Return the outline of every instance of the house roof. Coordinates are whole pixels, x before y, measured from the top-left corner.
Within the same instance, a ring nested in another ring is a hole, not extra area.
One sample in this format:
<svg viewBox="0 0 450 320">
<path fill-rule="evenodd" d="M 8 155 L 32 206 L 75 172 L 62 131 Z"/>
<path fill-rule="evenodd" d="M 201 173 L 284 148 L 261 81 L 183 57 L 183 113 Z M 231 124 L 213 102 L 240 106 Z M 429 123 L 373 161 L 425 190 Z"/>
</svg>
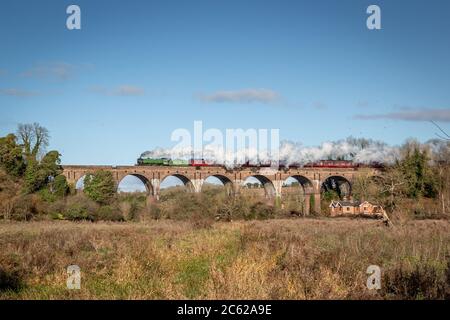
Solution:
<svg viewBox="0 0 450 320">
<path fill-rule="evenodd" d="M 332 201 L 332 204 L 331 202 L 330 207 L 344 206 L 347 207 L 356 207 L 360 205 L 362 203 L 358 201 L 353 202 L 351 201 Z"/>
<path fill-rule="evenodd" d="M 329 207 L 333 207 L 342 206 L 339 201 L 335 201 L 333 200 L 330 205 Z"/>
<path fill-rule="evenodd" d="M 343 201 L 340 203 L 344 206 L 351 206 L 355 207 L 360 205 L 360 202 L 356 201 L 357 202 L 347 201 Z"/>
</svg>

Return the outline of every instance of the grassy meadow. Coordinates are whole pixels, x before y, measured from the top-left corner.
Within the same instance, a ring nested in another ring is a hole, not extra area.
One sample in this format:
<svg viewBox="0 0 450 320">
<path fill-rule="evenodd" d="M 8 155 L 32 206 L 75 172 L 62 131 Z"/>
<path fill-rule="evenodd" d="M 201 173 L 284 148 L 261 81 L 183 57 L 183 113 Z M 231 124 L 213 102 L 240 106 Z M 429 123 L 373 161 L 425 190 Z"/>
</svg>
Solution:
<svg viewBox="0 0 450 320">
<path fill-rule="evenodd" d="M 207 224 L 169 220 L 153 220 L 145 222 L 72 222 L 68 221 L 0 222 L 0 299 L 448 299 L 450 295 L 450 224 L 448 220 L 412 220 L 387 229 L 380 221 L 342 218 L 294 218 L 257 221 L 216 222 Z M 382 271 L 382 290 L 370 291 L 366 288 L 367 277 L 366 270 L 369 265 L 379 265 Z M 66 289 L 67 266 L 74 264 L 81 267 L 81 290 Z"/>
</svg>

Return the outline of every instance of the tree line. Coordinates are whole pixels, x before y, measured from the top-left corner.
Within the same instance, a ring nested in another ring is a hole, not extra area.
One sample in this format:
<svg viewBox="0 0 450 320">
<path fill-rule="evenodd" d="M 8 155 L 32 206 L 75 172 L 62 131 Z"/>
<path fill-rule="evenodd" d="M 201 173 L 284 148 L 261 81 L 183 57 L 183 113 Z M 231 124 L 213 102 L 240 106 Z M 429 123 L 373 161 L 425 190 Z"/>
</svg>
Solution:
<svg viewBox="0 0 450 320">
<path fill-rule="evenodd" d="M 417 140 L 411 139 L 403 144 L 400 149 L 400 157 L 391 165 L 385 167 L 380 176 L 374 177 L 361 175 L 355 182 L 353 186 L 353 196 L 359 200 L 371 200 L 382 204 L 391 212 L 412 210 L 416 214 L 421 214 L 426 211 L 442 214 L 447 214 L 450 210 L 450 142 L 441 140 L 433 140 L 421 145 Z"/>
<path fill-rule="evenodd" d="M 24 183 L 23 192 L 26 194 L 31 194 L 43 189 L 47 189 L 52 193 L 62 196 L 68 194 L 68 186 L 65 177 L 61 175 L 62 169 L 60 162 L 61 155 L 58 151 L 54 150 L 46 152 L 49 142 L 49 133 L 47 129 L 37 123 L 31 124 L 20 124 L 17 130 L 17 134 L 9 134 L 5 137 L 0 138 L 0 166 L 4 169 L 6 173 L 18 178 L 23 178 Z"/>
<path fill-rule="evenodd" d="M 123 208 L 133 208 L 133 212 L 139 208 L 146 207 L 145 198 L 138 203 L 135 201 L 138 197 L 121 197 L 117 195 L 115 183 L 111 171 L 98 171 L 89 173 L 85 176 L 83 193 L 75 194 L 75 185 L 69 185 L 62 174 L 61 155 L 57 150 L 47 151 L 50 138 L 49 131 L 37 123 L 19 125 L 15 134 L 12 133 L 0 138 L 0 201 L 0 217 L 2 212 L 23 212 L 22 216 L 27 216 L 31 212 L 43 212 L 57 217 L 70 218 L 75 220 L 88 218 L 94 221 L 96 216 L 117 218 L 116 211 L 130 211 Z M 352 196 L 357 200 L 366 200 L 378 203 L 394 215 L 406 211 L 416 216 L 431 213 L 444 215 L 450 212 L 450 142 L 442 139 L 423 144 L 415 140 L 408 140 L 400 149 L 400 156 L 394 164 L 385 167 L 379 177 L 359 175 L 352 187 Z M 328 211 L 328 205 L 331 200 L 342 199 L 344 193 L 329 188 L 322 197 L 323 214 Z M 301 197 L 291 197 L 283 200 L 293 202 L 284 207 L 301 212 L 304 208 L 304 201 L 309 201 Z M 236 207 L 236 205 L 224 199 L 226 206 Z M 162 201 L 158 206 L 162 208 L 166 205 Z M 125 205 L 120 202 L 124 199 L 128 201 Z M 213 203 L 203 197 L 202 201 Z M 3 213 L 3 217 L 12 215 Z M 157 205 L 150 205 L 154 210 Z"/>
<path fill-rule="evenodd" d="M 56 150 L 47 151 L 50 139 L 49 130 L 37 123 L 30 124 L 19 124 L 16 133 L 12 133 L 0 138 L 0 199 L 2 203 L 0 207 L 4 217 L 8 217 L 19 211 L 18 217 L 28 217 L 31 212 L 61 211 L 70 212 L 69 208 L 54 210 L 50 207 L 67 202 L 67 196 L 75 193 L 75 186 L 69 185 L 64 175 L 62 175 L 61 154 Z M 115 193 L 115 184 L 111 173 L 106 171 L 100 171 L 87 174 L 84 181 L 85 187 L 84 193 L 89 200 L 99 205 L 107 205 L 114 201 Z"/>
</svg>

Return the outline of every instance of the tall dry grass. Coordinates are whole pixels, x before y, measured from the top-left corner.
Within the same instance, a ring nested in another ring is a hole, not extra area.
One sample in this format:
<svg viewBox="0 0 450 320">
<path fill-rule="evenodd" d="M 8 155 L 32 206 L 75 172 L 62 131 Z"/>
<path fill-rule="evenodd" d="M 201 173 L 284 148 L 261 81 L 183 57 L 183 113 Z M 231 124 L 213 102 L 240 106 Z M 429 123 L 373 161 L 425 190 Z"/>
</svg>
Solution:
<svg viewBox="0 0 450 320">
<path fill-rule="evenodd" d="M 449 299 L 449 255 L 450 225 L 448 221 L 414 221 L 392 228 L 386 228 L 377 221 L 343 219 L 287 219 L 260 221 L 240 221 L 229 223 L 215 223 L 205 226 L 185 221 L 160 220 L 143 223 L 34 222 L 22 223 L 0 223 L 0 299 L 306 299 Z M 376 292 L 366 289 L 367 267 L 374 264 L 382 267 L 382 289 Z M 73 264 L 79 265 L 82 272 L 81 290 L 67 290 L 66 285 L 66 267 Z"/>
</svg>

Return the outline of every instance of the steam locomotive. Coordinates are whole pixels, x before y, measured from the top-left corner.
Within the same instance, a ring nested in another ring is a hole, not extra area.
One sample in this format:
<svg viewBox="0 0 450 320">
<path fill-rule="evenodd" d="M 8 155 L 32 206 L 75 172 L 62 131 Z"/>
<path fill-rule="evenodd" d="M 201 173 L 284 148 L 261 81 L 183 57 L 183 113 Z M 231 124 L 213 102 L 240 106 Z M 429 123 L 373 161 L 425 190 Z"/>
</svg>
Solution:
<svg viewBox="0 0 450 320">
<path fill-rule="evenodd" d="M 203 159 L 193 159 L 187 160 L 181 159 L 159 158 L 140 158 L 136 161 L 138 165 L 149 166 L 172 166 L 185 167 L 192 166 L 196 167 L 205 166 L 210 166 L 213 164 L 209 164 Z"/>
</svg>

